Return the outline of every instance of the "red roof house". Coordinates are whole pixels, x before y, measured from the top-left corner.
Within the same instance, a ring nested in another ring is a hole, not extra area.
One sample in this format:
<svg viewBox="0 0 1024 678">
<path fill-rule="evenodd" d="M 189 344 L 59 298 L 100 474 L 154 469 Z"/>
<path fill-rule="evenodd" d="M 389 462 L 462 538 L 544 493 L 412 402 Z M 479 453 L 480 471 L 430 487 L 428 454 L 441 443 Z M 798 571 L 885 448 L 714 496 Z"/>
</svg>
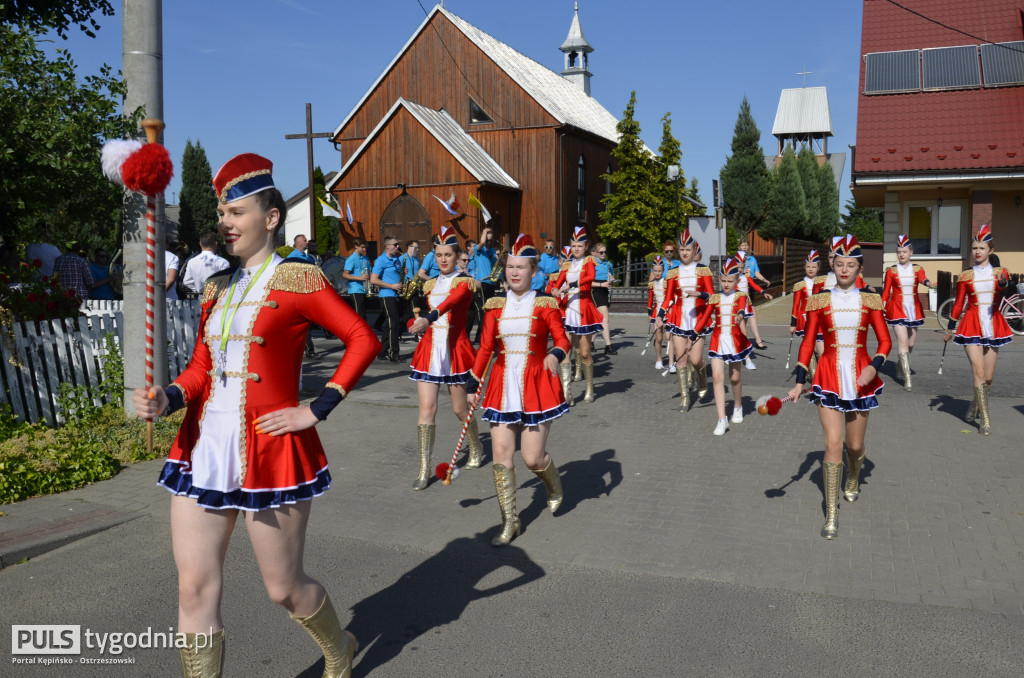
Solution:
<svg viewBox="0 0 1024 678">
<path fill-rule="evenodd" d="M 1024 269 L 1024 117 L 1024 0 L 981 0 L 969 4 L 958 0 L 935 0 L 900 3 L 907 9 L 883 0 L 864 0 L 857 134 L 852 173 L 854 199 L 860 207 L 885 207 L 886 264 L 895 263 L 895 238 L 905 232 L 914 243 L 916 261 L 924 266 L 933 279 L 936 270 L 956 270 L 966 266 L 972 236 L 982 224 L 991 222 L 1002 264 L 1017 272 Z"/>
</svg>

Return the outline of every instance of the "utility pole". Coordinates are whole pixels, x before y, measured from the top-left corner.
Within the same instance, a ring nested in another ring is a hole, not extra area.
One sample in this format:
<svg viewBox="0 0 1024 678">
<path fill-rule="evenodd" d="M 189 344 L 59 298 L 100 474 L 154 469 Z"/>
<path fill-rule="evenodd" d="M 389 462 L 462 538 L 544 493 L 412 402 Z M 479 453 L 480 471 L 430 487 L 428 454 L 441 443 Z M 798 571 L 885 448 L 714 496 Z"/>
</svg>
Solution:
<svg viewBox="0 0 1024 678">
<path fill-rule="evenodd" d="M 124 405 L 127 413 L 133 414 L 132 391 L 145 383 L 146 306 L 145 299 L 146 245 L 146 201 L 143 195 L 126 191 L 123 214 L 123 259 L 124 267 L 123 342 L 121 348 L 124 361 Z M 123 71 L 127 89 L 123 106 L 124 115 L 131 116 L 140 106 L 145 108 L 145 117 L 163 119 L 162 22 L 162 0 L 123 0 Z M 165 259 L 164 196 L 156 196 L 156 257 L 154 319 L 154 384 L 167 384 L 166 325 L 166 296 L 162 293 L 166 280 Z"/>
<path fill-rule="evenodd" d="M 316 208 L 317 199 L 314 186 L 314 171 L 313 138 L 332 138 L 334 133 L 316 133 L 312 132 L 311 103 L 305 103 L 306 117 L 306 132 L 302 134 L 286 134 L 285 139 L 305 139 L 307 148 L 308 179 L 309 193 L 309 210 L 310 228 L 309 239 L 315 239 Z"/>
</svg>

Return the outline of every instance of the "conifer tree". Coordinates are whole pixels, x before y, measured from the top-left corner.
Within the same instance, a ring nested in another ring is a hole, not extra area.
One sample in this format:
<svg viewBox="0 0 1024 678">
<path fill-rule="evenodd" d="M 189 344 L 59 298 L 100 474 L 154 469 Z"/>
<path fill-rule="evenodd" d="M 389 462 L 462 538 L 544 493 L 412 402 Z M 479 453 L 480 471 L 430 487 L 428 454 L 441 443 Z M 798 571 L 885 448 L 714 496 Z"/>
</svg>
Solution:
<svg viewBox="0 0 1024 678">
<path fill-rule="evenodd" d="M 605 208 L 601 213 L 601 223 L 597 227 L 598 236 L 621 255 L 626 255 L 628 265 L 634 248 L 643 254 L 659 246 L 663 241 L 658 225 L 660 217 L 658 197 L 653 186 L 653 173 L 657 165 L 651 158 L 640 138 L 640 125 L 634 118 L 637 93 L 633 91 L 622 118 L 616 126 L 619 142 L 612 152 L 614 171 L 601 177 L 615 186 L 613 192 L 605 195 L 602 201 Z"/>
<path fill-rule="evenodd" d="M 732 152 L 721 172 L 724 212 L 730 226 L 744 236 L 763 226 L 766 215 L 771 185 L 769 172 L 765 163 L 764 151 L 760 144 L 760 132 L 751 114 L 748 100 L 745 96 L 741 104 L 731 146 Z"/>
<path fill-rule="evenodd" d="M 681 198 L 689 195 L 681 162 L 682 153 L 679 140 L 673 136 L 671 128 L 671 113 L 666 113 L 661 120 L 663 126 L 661 142 L 658 151 L 658 157 L 654 159 L 652 170 L 652 187 L 658 199 L 656 227 L 659 241 L 674 240 L 677 229 L 685 226 L 686 216 L 692 212 L 690 204 Z M 670 164 L 679 166 L 678 184 L 667 180 L 667 171 Z"/>
<path fill-rule="evenodd" d="M 799 152 L 797 159 L 797 164 L 804 195 L 807 217 L 806 223 L 802 233 L 791 233 L 790 235 L 807 240 L 817 241 L 822 230 L 821 187 L 820 173 L 816 155 L 808 146 L 804 146 Z"/>
<path fill-rule="evenodd" d="M 182 187 L 179 200 L 180 210 L 179 221 L 180 227 L 178 239 L 187 243 L 192 251 L 198 251 L 198 235 L 205 231 L 216 230 L 217 222 L 216 212 L 218 201 L 212 185 L 212 170 L 204 149 L 198 139 L 194 144 L 188 138 L 182 159 L 181 168 Z"/>
<path fill-rule="evenodd" d="M 319 255 L 325 258 L 329 253 L 338 254 L 339 242 L 339 220 L 334 217 L 325 216 L 317 197 L 324 197 L 326 193 L 324 173 L 319 165 L 314 168 L 314 190 L 315 194 L 312 198 L 315 204 L 315 225 L 313 229 Z"/>
<path fill-rule="evenodd" d="M 822 241 L 838 233 L 840 217 L 839 193 L 832 167 L 827 161 L 819 168 L 821 221 L 819 233 L 817 233 L 818 239 Z"/>
<path fill-rule="evenodd" d="M 775 177 L 767 218 L 758 232 L 762 238 L 775 240 L 778 245 L 786 237 L 800 237 L 805 233 L 807 222 L 807 210 L 796 157 L 791 147 L 786 147 Z"/>
</svg>

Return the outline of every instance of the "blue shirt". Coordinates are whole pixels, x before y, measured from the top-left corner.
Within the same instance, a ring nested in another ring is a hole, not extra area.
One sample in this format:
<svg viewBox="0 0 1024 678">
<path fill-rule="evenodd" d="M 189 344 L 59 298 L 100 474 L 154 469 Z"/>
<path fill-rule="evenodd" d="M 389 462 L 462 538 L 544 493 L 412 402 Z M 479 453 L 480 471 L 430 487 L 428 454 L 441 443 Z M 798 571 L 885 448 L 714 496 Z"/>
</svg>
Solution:
<svg viewBox="0 0 1024 678">
<path fill-rule="evenodd" d="M 400 271 L 401 268 L 400 257 L 396 257 L 392 258 L 385 254 L 380 256 L 375 260 L 372 273 L 378 276 L 382 282 L 390 284 L 397 284 L 402 282 Z M 383 298 L 388 297 L 397 297 L 397 291 L 382 286 L 379 290 L 379 296 Z"/>
<path fill-rule="evenodd" d="M 88 297 L 94 299 L 114 300 L 115 296 L 108 280 L 108 282 L 89 291 Z M 94 282 L 109 277 L 108 267 L 94 263 L 90 263 L 90 269 Z"/>
<path fill-rule="evenodd" d="M 548 281 L 548 275 L 543 271 L 538 268 L 538 269 L 531 281 L 531 289 L 541 292 L 545 291 Z"/>
<path fill-rule="evenodd" d="M 539 270 L 548 275 L 558 272 L 560 269 L 559 258 L 555 255 L 550 255 L 545 252 L 540 255 L 538 266 Z"/>
<path fill-rule="evenodd" d="M 302 252 L 297 249 L 293 249 L 293 251 L 289 253 L 286 259 L 296 259 L 301 261 L 304 263 L 316 264 L 317 262 L 315 258 Z"/>
<path fill-rule="evenodd" d="M 610 275 L 613 275 L 613 265 L 607 259 L 603 261 L 599 260 L 595 257 L 595 281 L 604 282 L 608 280 Z"/>
<path fill-rule="evenodd" d="M 362 276 L 369 268 L 369 258 L 354 251 L 345 261 L 344 270 L 350 274 L 356 276 Z M 366 291 L 365 286 L 363 281 L 357 281 L 347 280 L 347 292 L 350 294 L 364 294 Z"/>
<path fill-rule="evenodd" d="M 419 270 L 423 270 L 428 277 L 431 278 L 437 277 L 440 273 L 440 269 L 436 261 L 436 257 L 432 249 L 430 252 L 425 255 L 422 262 L 419 267 Z"/>
<path fill-rule="evenodd" d="M 756 275 L 759 271 L 759 266 L 756 259 L 753 255 L 747 254 L 745 258 L 744 267 L 751 278 L 756 278 Z"/>
<path fill-rule="evenodd" d="M 412 280 L 417 277 L 417 273 L 420 268 L 420 263 L 418 259 L 406 253 L 406 254 L 401 255 L 399 267 L 406 266 L 406 281 Z"/>
<path fill-rule="evenodd" d="M 668 278 L 667 277 L 669 270 L 679 267 L 681 265 L 681 261 L 678 259 L 673 259 L 671 262 L 663 261 L 663 270 L 662 279 Z"/>
<path fill-rule="evenodd" d="M 481 245 L 477 245 L 475 252 L 470 261 L 469 270 L 474 277 L 485 284 L 493 284 L 489 279 L 492 270 L 497 260 L 497 254 L 495 250 Z"/>
</svg>

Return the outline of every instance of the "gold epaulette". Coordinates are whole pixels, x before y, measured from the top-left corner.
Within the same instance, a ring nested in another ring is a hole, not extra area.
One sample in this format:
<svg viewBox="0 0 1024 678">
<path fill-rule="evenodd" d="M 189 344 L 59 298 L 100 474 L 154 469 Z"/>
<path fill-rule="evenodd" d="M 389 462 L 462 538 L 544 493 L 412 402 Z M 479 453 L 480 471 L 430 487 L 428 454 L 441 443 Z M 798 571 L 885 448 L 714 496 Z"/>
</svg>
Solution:
<svg viewBox="0 0 1024 678">
<path fill-rule="evenodd" d="M 695 271 L 695 276 L 712 276 L 712 272 L 709 266 L 698 266 Z"/>
<path fill-rule="evenodd" d="M 570 260 L 566 260 L 560 263 L 560 271 L 568 270 L 570 268 L 571 264 Z"/>
<path fill-rule="evenodd" d="M 749 308 L 753 306 L 752 302 L 749 296 L 746 292 L 738 292 L 736 299 L 738 301 L 741 299 L 746 299 L 746 306 Z"/>
<path fill-rule="evenodd" d="M 913 265 L 913 270 L 915 274 L 920 271 L 922 270 L 922 267 L 920 265 L 914 264 Z"/>
<path fill-rule="evenodd" d="M 666 276 L 666 281 L 674 277 L 678 277 L 679 273 L 679 267 L 675 267 L 668 272 Z"/>
<path fill-rule="evenodd" d="M 293 263 L 289 262 L 278 265 L 267 285 L 269 290 L 283 291 L 300 294 L 314 293 L 332 287 L 318 266 L 306 263 Z"/>
<path fill-rule="evenodd" d="M 868 293 L 861 291 L 862 306 L 872 310 L 883 310 L 883 304 L 880 295 L 873 293 Z"/>
<path fill-rule="evenodd" d="M 484 310 L 503 309 L 505 305 L 506 301 L 506 297 L 504 295 L 493 297 L 487 300 L 484 305 Z"/>
<path fill-rule="evenodd" d="M 436 283 L 436 278 L 431 278 L 424 282 L 422 289 L 424 295 L 429 295 L 433 289 Z"/>
<path fill-rule="evenodd" d="M 825 291 L 814 295 L 809 299 L 806 308 L 807 312 L 831 307 L 831 292 Z"/>
<path fill-rule="evenodd" d="M 548 275 L 548 277 L 549 281 L 556 281 L 560 274 L 560 272 L 555 272 Z"/>
<path fill-rule="evenodd" d="M 201 303 L 204 304 L 217 299 L 227 290 L 230 285 L 231 278 L 236 268 L 222 270 L 210 276 L 207 280 L 204 286 L 203 295 Z"/>
<path fill-rule="evenodd" d="M 793 286 L 792 291 L 795 293 L 805 288 L 806 284 L 805 280 L 801 280 Z"/>
<path fill-rule="evenodd" d="M 993 267 L 993 274 L 994 278 L 998 279 L 1002 276 L 1009 275 L 1005 267 Z"/>
<path fill-rule="evenodd" d="M 814 278 L 814 283 L 816 284 L 823 283 L 827 281 L 827 275 L 821 275 Z"/>
<path fill-rule="evenodd" d="M 655 281 L 649 281 L 647 286 L 648 286 L 649 289 L 653 289 L 655 285 Z"/>
<path fill-rule="evenodd" d="M 974 272 L 973 268 L 965 270 L 960 274 L 958 278 L 958 282 L 970 282 L 974 280 Z"/>
<path fill-rule="evenodd" d="M 452 283 L 452 289 L 461 284 L 469 287 L 472 292 L 477 291 L 479 283 L 476 279 L 471 276 L 463 274 L 455 278 Z"/>
<path fill-rule="evenodd" d="M 553 297 L 549 295 L 538 295 L 535 299 L 534 303 L 535 307 L 555 309 L 559 311 L 560 307 L 558 301 Z M 504 298 L 502 298 L 502 306 L 504 303 Z"/>
<path fill-rule="evenodd" d="M 707 303 L 710 304 L 716 304 L 720 303 L 721 299 L 721 293 L 715 293 L 710 296 Z"/>
</svg>

